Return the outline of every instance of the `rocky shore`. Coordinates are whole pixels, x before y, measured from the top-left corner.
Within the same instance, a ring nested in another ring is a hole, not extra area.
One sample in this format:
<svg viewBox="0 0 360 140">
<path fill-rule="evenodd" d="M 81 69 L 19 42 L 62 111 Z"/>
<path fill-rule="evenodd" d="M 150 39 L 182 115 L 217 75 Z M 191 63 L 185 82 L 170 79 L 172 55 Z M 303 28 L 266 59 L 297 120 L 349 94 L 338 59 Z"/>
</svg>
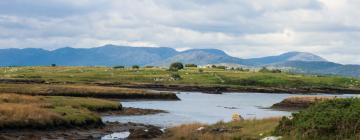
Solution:
<svg viewBox="0 0 360 140">
<path fill-rule="evenodd" d="M 159 137 L 163 133 L 160 128 L 155 126 L 142 124 L 132 123 L 105 123 L 105 125 L 98 128 L 86 128 L 66 129 L 44 130 L 22 129 L 24 130 L 0 130 L 0 140 L 40 140 L 46 139 L 67 140 L 77 140 L 81 139 L 86 140 L 100 140 L 103 136 L 115 133 L 122 132 L 128 132 L 130 133 L 128 137 L 130 139 L 146 139 Z"/>
<path fill-rule="evenodd" d="M 128 132 L 129 134 L 128 139 L 146 139 L 159 137 L 163 133 L 160 128 L 152 125 L 148 125 L 136 123 L 131 123 L 105 122 L 104 125 L 84 127 L 70 128 L 44 129 L 34 129 L 30 128 L 26 129 L 10 129 L 0 130 L 0 140 L 41 140 L 45 139 L 68 140 L 76 140 L 80 139 L 93 140 L 100 140 L 103 136 L 121 132 Z M 145 115 L 161 113 L 168 113 L 162 110 L 148 109 L 144 109 L 128 107 L 124 107 L 120 110 L 97 112 L 96 113 L 103 116 L 112 115 L 124 116 L 139 115 Z"/>
<path fill-rule="evenodd" d="M 328 97 L 330 96 L 294 96 L 286 98 L 282 101 L 271 106 L 272 109 L 285 110 L 299 110 L 307 108 L 312 105 L 316 103 L 320 102 L 337 98 L 336 96 Z"/>
</svg>

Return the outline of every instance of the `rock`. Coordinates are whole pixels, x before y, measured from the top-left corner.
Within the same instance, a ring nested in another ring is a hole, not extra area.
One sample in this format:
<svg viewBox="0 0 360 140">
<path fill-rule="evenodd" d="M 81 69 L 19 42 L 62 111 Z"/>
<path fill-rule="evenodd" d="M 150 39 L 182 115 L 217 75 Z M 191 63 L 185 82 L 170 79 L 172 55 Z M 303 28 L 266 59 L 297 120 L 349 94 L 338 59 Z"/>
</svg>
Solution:
<svg viewBox="0 0 360 140">
<path fill-rule="evenodd" d="M 163 130 L 162 132 L 159 128 L 155 127 L 151 127 L 147 128 L 140 128 L 132 129 L 130 130 L 130 134 L 128 138 L 129 139 L 150 139 L 158 137 L 163 134 Z"/>
<path fill-rule="evenodd" d="M 236 113 L 232 115 L 232 121 L 241 121 L 245 119 L 240 115 Z"/>
<path fill-rule="evenodd" d="M 278 140 L 282 138 L 281 136 L 268 136 L 270 137 L 266 137 L 261 140 Z"/>
<path fill-rule="evenodd" d="M 200 131 L 201 131 L 205 129 L 205 127 L 200 127 L 195 130 Z"/>
<path fill-rule="evenodd" d="M 211 129 L 211 132 L 218 133 L 222 133 L 228 131 L 227 129 L 221 128 L 215 128 Z"/>
</svg>

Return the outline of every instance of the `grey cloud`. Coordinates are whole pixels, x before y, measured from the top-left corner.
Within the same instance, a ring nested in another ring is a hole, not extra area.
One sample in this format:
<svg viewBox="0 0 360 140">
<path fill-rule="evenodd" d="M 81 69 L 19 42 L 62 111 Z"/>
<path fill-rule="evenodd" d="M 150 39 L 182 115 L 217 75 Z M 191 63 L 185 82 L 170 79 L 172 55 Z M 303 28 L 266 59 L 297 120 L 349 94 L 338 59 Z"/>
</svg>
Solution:
<svg viewBox="0 0 360 140">
<path fill-rule="evenodd" d="M 355 0 L 344 1 L 312 0 L 273 0 L 269 1 L 259 0 L 186 0 L 179 1 L 171 0 L 49 0 L 1 0 L 0 5 L 0 48 L 16 47 L 20 48 L 29 47 L 37 47 L 52 49 L 68 46 L 79 47 L 94 47 L 108 43 L 132 45 L 167 46 L 179 49 L 188 48 L 215 48 L 222 49 L 235 56 L 242 57 L 253 57 L 277 54 L 287 51 L 306 51 L 316 53 L 330 60 L 345 63 L 360 63 L 355 57 L 360 45 L 359 37 L 360 13 L 356 5 L 360 4 Z"/>
</svg>

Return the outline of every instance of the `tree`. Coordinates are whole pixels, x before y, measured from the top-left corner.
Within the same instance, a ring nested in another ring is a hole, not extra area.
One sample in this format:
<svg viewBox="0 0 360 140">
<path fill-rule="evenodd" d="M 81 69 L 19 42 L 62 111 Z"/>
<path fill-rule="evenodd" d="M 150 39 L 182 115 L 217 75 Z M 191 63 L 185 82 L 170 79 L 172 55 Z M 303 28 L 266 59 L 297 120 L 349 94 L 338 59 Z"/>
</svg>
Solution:
<svg viewBox="0 0 360 140">
<path fill-rule="evenodd" d="M 169 68 L 170 71 L 176 71 L 180 70 L 184 68 L 183 64 L 180 62 L 174 62 L 176 63 L 172 63 Z"/>
<path fill-rule="evenodd" d="M 195 64 L 185 64 L 185 67 L 197 67 L 197 65 Z"/>
<path fill-rule="evenodd" d="M 141 67 L 137 65 L 133 65 L 132 68 L 133 69 L 139 69 Z"/>
<path fill-rule="evenodd" d="M 218 66 L 215 68 L 220 69 L 224 69 L 225 71 L 226 67 L 227 66 Z"/>
<path fill-rule="evenodd" d="M 117 69 L 124 69 L 126 67 L 124 66 L 115 66 L 112 68 Z"/>
<path fill-rule="evenodd" d="M 268 73 L 280 73 L 283 72 L 279 69 L 271 69 L 271 70 L 265 67 L 261 67 L 263 68 L 259 70 L 259 72 Z"/>
<path fill-rule="evenodd" d="M 52 67 L 56 67 L 56 64 L 51 64 Z"/>
<path fill-rule="evenodd" d="M 258 71 L 261 72 L 266 73 L 271 71 L 267 68 L 265 67 L 264 67 L 263 67 Z"/>
<path fill-rule="evenodd" d="M 143 68 L 154 68 L 156 66 L 146 66 Z"/>
</svg>

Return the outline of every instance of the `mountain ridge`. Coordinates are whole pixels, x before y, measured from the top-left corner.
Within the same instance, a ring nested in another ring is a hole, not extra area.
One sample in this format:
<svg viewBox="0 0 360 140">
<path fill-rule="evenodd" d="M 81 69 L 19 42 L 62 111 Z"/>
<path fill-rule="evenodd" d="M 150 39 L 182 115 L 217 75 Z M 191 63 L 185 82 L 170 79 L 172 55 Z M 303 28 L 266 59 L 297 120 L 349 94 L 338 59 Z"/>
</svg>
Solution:
<svg viewBox="0 0 360 140">
<path fill-rule="evenodd" d="M 162 66 L 166 67 L 171 63 L 176 62 L 191 63 L 199 65 L 216 64 L 233 64 L 252 67 L 270 67 L 282 69 L 289 68 L 297 72 L 306 73 L 332 74 L 349 76 L 360 77 L 360 65 L 345 65 L 334 63 L 314 54 L 306 52 L 289 52 L 278 55 L 255 58 L 240 58 L 231 56 L 219 49 L 193 49 L 182 51 L 178 51 L 172 48 L 164 47 L 142 47 L 120 46 L 110 44 L 93 48 L 76 48 L 66 47 L 53 50 L 47 50 L 39 48 L 32 48 L 18 49 L 14 48 L 6 49 L 0 49 L 0 66 L 41 66 L 54 64 L 68 66 L 109 66 L 122 65 L 126 66 L 137 65 L 143 66 L 147 65 Z"/>
</svg>

